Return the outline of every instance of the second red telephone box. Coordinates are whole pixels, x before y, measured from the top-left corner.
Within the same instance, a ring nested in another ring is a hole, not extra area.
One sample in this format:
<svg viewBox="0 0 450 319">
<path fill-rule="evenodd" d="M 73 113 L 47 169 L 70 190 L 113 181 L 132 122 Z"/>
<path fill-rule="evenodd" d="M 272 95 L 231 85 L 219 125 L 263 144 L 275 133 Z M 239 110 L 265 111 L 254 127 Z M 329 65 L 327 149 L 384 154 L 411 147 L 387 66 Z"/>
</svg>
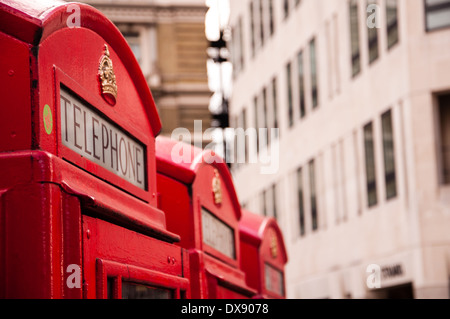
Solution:
<svg viewBox="0 0 450 319">
<path fill-rule="evenodd" d="M 264 298 L 281 299 L 286 297 L 285 279 L 284 268 L 288 258 L 283 239 L 282 233 L 275 219 L 270 217 L 265 217 L 242 209 L 242 217 L 239 224 L 241 252 L 242 256 L 241 261 L 241 268 L 246 273 L 247 283 L 259 292 L 257 298 Z"/>
<path fill-rule="evenodd" d="M 240 269 L 241 257 L 239 241 L 239 221 L 241 217 L 241 211 L 230 173 L 223 159 L 211 152 L 159 136 L 156 141 L 157 179 L 157 184 L 159 195 L 159 208 L 165 212 L 167 220 L 167 229 L 180 235 L 181 239 L 180 244 L 184 249 L 189 250 L 191 290 L 192 297 L 198 299 L 238 299 L 251 298 L 257 293 L 247 285 L 244 272 Z"/>
</svg>

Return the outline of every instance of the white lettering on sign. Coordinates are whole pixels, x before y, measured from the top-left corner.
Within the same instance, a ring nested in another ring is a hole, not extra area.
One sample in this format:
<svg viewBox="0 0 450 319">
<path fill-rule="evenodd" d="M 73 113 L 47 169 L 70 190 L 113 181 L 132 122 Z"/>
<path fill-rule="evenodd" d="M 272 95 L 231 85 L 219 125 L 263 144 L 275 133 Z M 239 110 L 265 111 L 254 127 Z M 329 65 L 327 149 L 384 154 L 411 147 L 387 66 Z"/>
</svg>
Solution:
<svg viewBox="0 0 450 319">
<path fill-rule="evenodd" d="M 233 229 L 220 220 L 208 211 L 202 207 L 202 224 L 203 242 L 227 256 L 235 260 L 235 248 L 234 233 Z"/>
<path fill-rule="evenodd" d="M 88 105 L 61 87 L 60 94 L 61 134 L 61 139 L 63 144 L 80 155 L 112 172 L 136 186 L 142 189 L 146 190 L 146 176 L 145 147 L 130 137 L 121 129 L 98 114 Z"/>
</svg>

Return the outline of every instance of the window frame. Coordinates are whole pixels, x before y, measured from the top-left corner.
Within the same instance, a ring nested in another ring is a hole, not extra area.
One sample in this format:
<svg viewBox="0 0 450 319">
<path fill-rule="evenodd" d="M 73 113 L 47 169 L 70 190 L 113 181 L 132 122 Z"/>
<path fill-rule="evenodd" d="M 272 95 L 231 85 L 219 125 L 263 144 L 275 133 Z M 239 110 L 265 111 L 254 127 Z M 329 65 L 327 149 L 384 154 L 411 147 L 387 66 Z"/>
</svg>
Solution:
<svg viewBox="0 0 450 319">
<path fill-rule="evenodd" d="M 294 117 L 293 96 L 293 89 L 292 84 L 293 86 L 292 79 L 292 62 L 288 62 L 285 67 L 286 71 L 287 88 L 287 92 L 288 112 L 288 122 L 289 128 L 293 127 L 295 122 Z"/>
<path fill-rule="evenodd" d="M 315 37 L 309 41 L 309 58 L 310 66 L 311 100 L 312 108 L 313 110 L 319 107 L 320 103 L 319 98 L 319 82 L 318 57 L 317 42 Z"/>
<path fill-rule="evenodd" d="M 442 4 L 432 5 L 427 4 L 427 0 L 423 0 L 424 9 L 425 29 L 426 32 L 430 32 L 437 31 L 450 28 L 450 22 L 446 25 L 435 28 L 429 28 L 428 25 L 428 16 L 429 12 L 437 11 L 444 8 L 444 9 L 449 8 L 450 10 L 450 1 L 447 3 Z"/>
<path fill-rule="evenodd" d="M 290 13 L 290 0 L 284 0 L 282 4 L 283 6 L 283 19 L 285 20 L 289 17 Z"/>
<path fill-rule="evenodd" d="M 306 233 L 305 212 L 305 204 L 304 191 L 304 187 L 303 168 L 301 167 L 299 168 L 298 168 L 296 173 L 297 183 L 297 198 L 298 210 L 299 216 L 298 214 L 299 221 L 298 219 L 300 230 L 300 237 L 303 237 Z"/>
<path fill-rule="evenodd" d="M 271 81 L 272 107 L 272 120 L 273 128 L 277 129 L 275 136 L 277 139 L 279 136 L 279 124 L 278 103 L 278 91 L 277 93 L 278 87 L 278 81 L 276 76 L 274 76 Z"/>
<path fill-rule="evenodd" d="M 367 197 L 367 207 L 371 208 L 378 205 L 377 175 L 376 164 L 375 143 L 374 126 L 374 122 L 371 121 L 364 126 L 363 129 L 364 156 L 365 164 L 366 191 Z M 371 141 L 371 148 L 372 149 L 368 150 L 368 142 L 366 134 L 366 130 L 370 127 Z M 371 201 L 370 194 L 372 190 L 375 196 L 374 197 L 374 202 Z M 372 170 L 373 175 L 373 179 L 369 180 L 370 170 L 368 169 Z M 369 154 L 371 157 L 369 161 Z"/>
<path fill-rule="evenodd" d="M 436 134 L 438 142 L 437 149 L 437 156 L 439 160 L 439 182 L 440 186 L 445 187 L 450 187 L 450 164 L 447 168 L 446 161 L 445 149 L 449 144 L 444 136 L 444 127 L 448 127 L 445 124 L 443 107 L 445 108 L 444 100 L 448 99 L 450 109 L 450 91 L 442 92 L 434 95 L 435 102 L 436 108 L 435 107 L 436 119 Z"/>
<path fill-rule="evenodd" d="M 311 218 L 312 226 L 311 224 L 312 231 L 317 231 L 319 228 L 318 204 L 317 199 L 317 183 L 316 178 L 317 176 L 316 163 L 315 159 L 313 159 L 308 162 L 309 185 L 310 199 Z"/>
<path fill-rule="evenodd" d="M 384 175 L 385 179 L 385 189 L 386 201 L 397 197 L 398 193 L 397 177 L 395 155 L 395 140 L 393 124 L 393 114 L 391 108 L 381 115 L 382 134 L 383 148 Z M 388 183 L 393 182 L 394 188 L 394 193 L 392 194 L 388 193 Z M 384 122 L 389 115 L 389 128 L 385 126 L 388 123 Z M 387 168 L 391 166 L 393 167 L 393 171 L 387 171 Z M 392 153 L 392 158 L 387 158 L 388 153 Z M 389 135 L 390 134 L 391 141 L 388 141 Z M 391 149 L 387 151 L 388 145 Z M 387 132 L 387 128 L 391 131 Z"/>
<path fill-rule="evenodd" d="M 367 34 L 368 56 L 369 60 L 368 58 L 369 65 L 370 65 L 377 61 L 380 57 L 380 39 L 377 27 L 371 28 L 370 29 L 367 25 Z M 366 0 L 366 3 L 367 7 L 370 5 L 374 4 L 378 6 L 379 6 L 378 0 Z M 367 12 L 366 19 L 367 19 L 374 13 Z M 376 48 L 376 55 L 372 56 L 371 54 L 373 49 L 375 51 Z"/>
<path fill-rule="evenodd" d="M 351 69 L 352 79 L 362 72 L 361 49 L 361 38 L 359 27 L 360 23 L 359 12 L 359 6 L 357 0 L 349 0 L 348 3 L 349 22 L 350 40 Z M 352 16 L 353 11 L 351 10 L 354 5 L 356 12 L 355 18 L 356 16 L 356 25 L 353 25 Z M 353 40 L 357 40 L 357 46 L 358 50 L 354 54 L 353 49 L 354 47 Z M 358 61 L 356 66 L 355 64 L 357 60 Z"/>
<path fill-rule="evenodd" d="M 266 38 L 265 27 L 265 14 L 264 16 L 265 11 L 264 4 L 264 0 L 259 0 L 258 10 L 259 12 L 259 27 L 260 47 L 263 47 L 265 43 Z"/>
<path fill-rule="evenodd" d="M 254 0 L 251 0 L 249 4 L 249 12 L 250 22 L 249 20 L 250 26 L 250 36 L 251 52 L 252 52 L 251 56 L 254 57 L 256 54 L 256 34 L 255 15 L 255 9 Z"/>
<path fill-rule="evenodd" d="M 278 200 L 277 191 L 278 187 L 277 183 L 273 183 L 271 187 L 272 197 L 272 215 L 275 220 L 278 220 Z"/>
<path fill-rule="evenodd" d="M 97 258 L 95 274 L 96 278 L 96 299 L 107 299 L 108 297 L 114 299 L 122 299 L 122 281 L 159 289 L 170 290 L 172 294 L 172 299 L 182 299 L 189 298 L 189 279 L 163 273 L 150 269 L 108 260 L 101 258 Z"/>
<path fill-rule="evenodd" d="M 300 50 L 297 55 L 297 68 L 298 82 L 299 98 L 299 102 L 300 118 L 304 118 L 306 115 L 306 102 L 305 81 L 304 54 L 303 50 Z"/>
<path fill-rule="evenodd" d="M 269 33 L 271 37 L 275 32 L 275 20 L 274 3 L 273 5 L 274 0 L 268 0 L 269 21 Z"/>
<path fill-rule="evenodd" d="M 143 62 L 144 55 L 142 51 L 143 51 L 143 46 L 141 33 L 139 31 L 137 32 L 127 32 L 123 33 L 123 37 L 124 37 L 139 65 L 142 67 L 144 60 Z M 138 52 L 135 51 L 134 48 L 138 48 Z"/>
<path fill-rule="evenodd" d="M 386 19 L 386 33 L 387 49 L 389 50 L 396 46 L 400 41 L 400 35 L 399 14 L 399 4 L 398 0 L 386 0 L 385 5 L 386 5 L 385 9 Z M 389 23 L 388 16 L 388 9 L 389 7 L 388 2 L 390 1 L 395 1 L 396 7 L 395 5 L 396 10 L 395 21 L 394 23 Z M 392 29 L 396 30 L 396 38 L 395 42 L 390 43 L 389 40 L 389 36 Z"/>
<path fill-rule="evenodd" d="M 256 132 L 256 151 L 258 155 L 260 148 L 259 146 L 260 142 L 259 129 L 260 125 L 259 116 L 259 100 L 257 95 L 255 95 L 253 99 L 254 118 L 254 124 Z"/>
</svg>

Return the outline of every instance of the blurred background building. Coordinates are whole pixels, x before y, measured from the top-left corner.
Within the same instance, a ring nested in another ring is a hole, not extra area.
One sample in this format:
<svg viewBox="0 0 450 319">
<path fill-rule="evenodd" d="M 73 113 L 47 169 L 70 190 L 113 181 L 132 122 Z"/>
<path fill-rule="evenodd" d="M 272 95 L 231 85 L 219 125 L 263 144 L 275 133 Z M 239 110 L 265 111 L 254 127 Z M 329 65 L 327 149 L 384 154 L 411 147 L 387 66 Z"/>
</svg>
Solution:
<svg viewBox="0 0 450 319">
<path fill-rule="evenodd" d="M 202 133 L 211 126 L 211 114 L 209 110 L 209 104 L 212 93 L 208 84 L 207 61 L 207 50 L 209 43 L 205 34 L 205 18 L 208 8 L 203 0 L 82 0 L 82 2 L 92 5 L 101 11 L 115 24 L 125 37 L 139 62 L 151 90 L 163 124 L 162 135 L 170 136 L 175 128 L 187 128 L 191 133 L 191 142 L 199 141 L 208 144 L 212 137 Z M 194 120 L 202 120 L 202 131 L 194 133 Z"/>
<path fill-rule="evenodd" d="M 288 298 L 448 298 L 450 271 L 450 0 L 230 0 L 230 44 L 233 67 L 233 91 L 230 103 L 230 119 L 235 128 L 279 128 L 279 135 L 264 145 L 252 148 L 257 152 L 270 147 L 270 143 L 280 143 L 279 168 L 276 174 L 260 175 L 260 164 L 234 164 L 233 173 L 240 200 L 247 209 L 277 218 L 284 233 L 289 256 L 286 281 Z"/>
</svg>

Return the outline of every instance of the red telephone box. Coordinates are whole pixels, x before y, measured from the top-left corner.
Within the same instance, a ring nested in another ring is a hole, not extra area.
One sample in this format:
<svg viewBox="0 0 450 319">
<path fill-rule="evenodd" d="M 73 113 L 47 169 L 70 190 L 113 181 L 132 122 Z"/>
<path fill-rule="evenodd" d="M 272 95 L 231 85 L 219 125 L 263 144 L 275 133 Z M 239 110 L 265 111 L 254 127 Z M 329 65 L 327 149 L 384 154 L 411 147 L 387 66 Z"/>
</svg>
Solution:
<svg viewBox="0 0 450 319">
<path fill-rule="evenodd" d="M 60 1 L 0 0 L 0 91 L 2 98 L 0 113 L 0 227 L 0 298 L 148 298 L 189 298 L 188 262 L 179 246 L 173 244 L 181 238 L 166 229 L 164 213 L 157 208 L 155 137 L 162 127 L 152 96 L 135 57 L 118 29 L 102 13 L 87 5 Z"/>
<path fill-rule="evenodd" d="M 241 268 L 245 272 L 248 285 L 259 292 L 257 298 L 263 298 L 282 299 L 286 297 L 284 267 L 288 259 L 285 247 L 282 233 L 275 219 L 258 215 L 242 209 L 242 217 L 239 224 L 241 251 Z"/>
<path fill-rule="evenodd" d="M 191 294 L 194 299 L 239 299 L 250 298 L 257 294 L 255 290 L 248 287 L 245 281 L 245 275 L 239 268 L 241 258 L 238 223 L 241 217 L 241 212 L 231 176 L 227 166 L 222 159 L 210 151 L 204 151 L 198 148 L 159 136 L 156 140 L 156 155 L 157 161 L 159 201 L 160 208 L 167 214 L 167 229 L 181 235 L 180 245 L 189 251 L 191 276 Z"/>
</svg>

